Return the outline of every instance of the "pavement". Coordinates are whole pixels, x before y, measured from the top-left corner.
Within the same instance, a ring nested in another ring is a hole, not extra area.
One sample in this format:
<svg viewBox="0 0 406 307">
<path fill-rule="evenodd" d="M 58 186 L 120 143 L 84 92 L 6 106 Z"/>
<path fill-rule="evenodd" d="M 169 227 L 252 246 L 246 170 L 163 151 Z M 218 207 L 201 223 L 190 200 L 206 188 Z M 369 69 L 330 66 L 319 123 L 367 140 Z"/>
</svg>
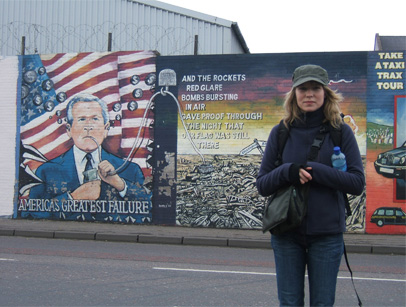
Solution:
<svg viewBox="0 0 406 307">
<path fill-rule="evenodd" d="M 59 239 L 89 240 L 152 244 L 169 244 L 247 248 L 271 249 L 269 233 L 263 234 L 261 230 L 241 229 L 224 229 L 175 226 L 142 225 L 136 224 L 119 224 L 96 222 L 59 221 L 0 218 L 0 236 L 11 236 Z M 406 255 L 406 235 L 398 235 L 368 234 L 360 233 L 345 233 L 344 238 L 348 253 L 389 254 Z"/>
</svg>

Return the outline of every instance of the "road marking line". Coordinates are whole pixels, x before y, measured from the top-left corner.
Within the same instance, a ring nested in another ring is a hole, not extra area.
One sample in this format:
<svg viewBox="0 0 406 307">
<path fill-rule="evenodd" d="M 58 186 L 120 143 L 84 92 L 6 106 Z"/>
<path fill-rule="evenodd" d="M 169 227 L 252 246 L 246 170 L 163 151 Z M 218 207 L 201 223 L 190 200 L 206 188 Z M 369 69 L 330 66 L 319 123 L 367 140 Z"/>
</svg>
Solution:
<svg viewBox="0 0 406 307">
<path fill-rule="evenodd" d="M 276 273 L 254 272 L 235 271 L 213 270 L 191 269 L 173 268 L 153 267 L 153 269 L 158 270 L 178 271 L 195 272 L 217 273 L 236 274 L 257 275 L 261 275 L 276 276 Z M 352 279 L 356 280 L 360 280 L 381 281 L 402 282 L 406 282 L 406 280 L 404 279 L 395 279 L 373 278 L 369 278 L 355 277 Z M 339 276 L 338 275 L 338 279 L 351 279 L 351 277 Z"/>
<path fill-rule="evenodd" d="M 353 277 L 354 280 L 361 280 L 382 281 L 399 282 L 406 282 L 406 280 L 402 279 L 392 279 L 376 278 L 367 278 L 357 277 Z M 351 277 L 337 277 L 340 279 L 351 279 Z"/>
<path fill-rule="evenodd" d="M 17 261 L 14 259 L 0 258 L 0 261 Z"/>
<path fill-rule="evenodd" d="M 218 273 L 237 274 L 257 275 L 267 275 L 276 276 L 276 273 L 269 273 L 257 272 L 253 272 L 233 271 L 229 271 L 211 270 L 191 269 L 171 268 L 167 268 L 153 267 L 153 269 L 160 270 L 182 271 L 195 272 L 199 272 Z"/>
</svg>

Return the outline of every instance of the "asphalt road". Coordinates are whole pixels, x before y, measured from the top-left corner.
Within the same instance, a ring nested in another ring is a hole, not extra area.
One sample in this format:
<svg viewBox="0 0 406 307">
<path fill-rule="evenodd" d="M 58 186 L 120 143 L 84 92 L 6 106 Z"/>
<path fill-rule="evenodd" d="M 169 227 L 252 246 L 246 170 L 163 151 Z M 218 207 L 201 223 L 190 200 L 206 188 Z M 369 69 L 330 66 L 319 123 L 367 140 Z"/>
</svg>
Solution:
<svg viewBox="0 0 406 307">
<path fill-rule="evenodd" d="M 0 306 L 277 306 L 276 281 L 272 250 L 266 249 L 248 249 L 215 247 L 120 243 L 115 242 L 64 240 L 0 236 Z M 365 306 L 405 306 L 406 280 L 405 257 L 398 255 L 350 254 L 350 261 L 354 274 L 357 289 Z M 347 268 L 343 260 L 339 276 L 336 301 L 336 306 L 356 306 L 357 302 Z"/>
</svg>

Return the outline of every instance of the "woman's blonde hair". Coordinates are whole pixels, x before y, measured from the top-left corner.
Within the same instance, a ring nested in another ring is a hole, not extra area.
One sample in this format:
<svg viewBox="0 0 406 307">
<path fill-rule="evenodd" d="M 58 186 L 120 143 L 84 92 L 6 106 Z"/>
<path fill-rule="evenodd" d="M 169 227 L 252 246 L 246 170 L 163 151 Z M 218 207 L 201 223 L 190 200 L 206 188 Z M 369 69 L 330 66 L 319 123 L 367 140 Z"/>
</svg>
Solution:
<svg viewBox="0 0 406 307">
<path fill-rule="evenodd" d="M 339 128 L 342 123 L 341 111 L 339 104 L 343 101 L 343 97 L 341 93 L 334 91 L 327 86 L 322 85 L 324 90 L 325 96 L 323 107 L 324 109 L 325 121 L 328 121 L 335 128 Z M 302 112 L 298 106 L 296 96 L 295 89 L 297 88 L 292 88 L 285 96 L 284 106 L 285 112 L 285 116 L 283 120 L 287 127 L 292 124 L 294 120 L 300 119 Z"/>
</svg>

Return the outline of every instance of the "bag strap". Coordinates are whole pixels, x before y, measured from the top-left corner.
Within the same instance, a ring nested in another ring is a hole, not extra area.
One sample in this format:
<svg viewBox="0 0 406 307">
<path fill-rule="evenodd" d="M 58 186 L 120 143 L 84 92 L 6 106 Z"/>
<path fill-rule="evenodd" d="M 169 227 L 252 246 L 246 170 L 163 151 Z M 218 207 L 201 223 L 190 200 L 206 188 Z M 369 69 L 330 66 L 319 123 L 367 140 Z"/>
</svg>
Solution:
<svg viewBox="0 0 406 307">
<path fill-rule="evenodd" d="M 350 267 L 347 254 L 346 249 L 345 243 L 343 243 L 344 251 L 344 253 L 346 264 L 351 276 L 351 280 L 353 285 L 354 290 L 358 300 L 358 306 L 362 307 L 362 302 L 357 292 L 354 281 L 353 277 L 353 273 Z"/>
<path fill-rule="evenodd" d="M 278 143 L 277 159 L 274 164 L 275 164 L 276 167 L 280 166 L 282 163 L 282 156 L 283 150 L 286 144 L 289 134 L 289 130 L 285 125 L 283 119 L 282 119 L 279 124 L 278 131 Z"/>
<path fill-rule="evenodd" d="M 350 206 L 347 194 L 344 192 L 343 191 L 343 195 L 345 203 L 347 217 L 351 216 L 352 215 L 352 211 Z"/>
<path fill-rule="evenodd" d="M 317 158 L 318 154 L 319 151 L 324 141 L 326 134 L 328 131 L 328 130 L 326 125 L 322 125 L 320 128 L 320 129 L 314 140 L 309 152 L 308 161 L 313 161 Z"/>
<path fill-rule="evenodd" d="M 282 164 L 282 156 L 283 150 L 286 144 L 289 134 L 289 130 L 284 123 L 282 119 L 279 124 L 278 133 L 278 144 L 277 159 L 275 163 L 276 168 Z M 319 151 L 324 141 L 325 135 L 329 130 L 327 124 L 323 124 L 315 138 L 311 147 L 310 152 L 308 157 L 308 161 L 314 161 L 317 157 Z"/>
</svg>

